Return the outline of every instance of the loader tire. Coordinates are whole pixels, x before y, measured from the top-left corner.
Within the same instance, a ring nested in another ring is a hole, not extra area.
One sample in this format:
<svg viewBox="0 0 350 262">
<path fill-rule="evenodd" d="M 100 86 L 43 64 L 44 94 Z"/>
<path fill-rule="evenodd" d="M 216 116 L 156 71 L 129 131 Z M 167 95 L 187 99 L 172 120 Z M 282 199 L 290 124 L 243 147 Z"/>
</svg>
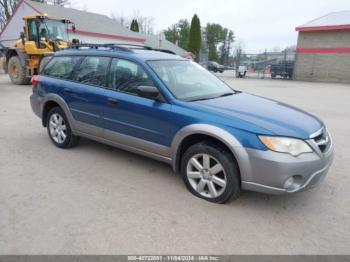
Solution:
<svg viewBox="0 0 350 262">
<path fill-rule="evenodd" d="M 10 77 L 12 83 L 18 85 L 25 85 L 30 83 L 30 78 L 26 77 L 26 71 L 25 67 L 22 66 L 18 57 L 19 56 L 14 56 L 10 58 L 8 65 L 8 73 Z"/>
</svg>

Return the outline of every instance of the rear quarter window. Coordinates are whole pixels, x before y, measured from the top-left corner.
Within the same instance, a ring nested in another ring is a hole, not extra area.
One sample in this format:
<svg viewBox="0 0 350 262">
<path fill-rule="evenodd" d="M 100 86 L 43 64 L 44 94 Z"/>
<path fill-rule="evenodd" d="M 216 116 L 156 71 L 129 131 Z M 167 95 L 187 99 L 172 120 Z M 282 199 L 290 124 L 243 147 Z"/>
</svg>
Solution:
<svg viewBox="0 0 350 262">
<path fill-rule="evenodd" d="M 46 66 L 42 72 L 43 75 L 59 78 L 64 79 L 72 79 L 73 72 L 76 65 L 81 58 L 81 57 L 72 56 L 70 57 L 53 57 L 50 61 Z"/>
</svg>

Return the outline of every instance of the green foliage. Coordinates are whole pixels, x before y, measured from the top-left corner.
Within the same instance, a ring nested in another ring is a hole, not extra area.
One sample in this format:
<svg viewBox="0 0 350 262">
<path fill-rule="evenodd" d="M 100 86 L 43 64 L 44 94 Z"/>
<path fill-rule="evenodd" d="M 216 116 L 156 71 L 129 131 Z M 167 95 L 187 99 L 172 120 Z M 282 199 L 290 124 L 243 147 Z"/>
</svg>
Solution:
<svg viewBox="0 0 350 262">
<path fill-rule="evenodd" d="M 177 24 L 175 24 L 170 27 L 167 28 L 169 29 L 164 30 L 164 34 L 166 39 L 171 42 L 175 44 L 177 44 L 179 40 L 179 36 Z"/>
<path fill-rule="evenodd" d="M 130 26 L 130 30 L 135 32 L 139 32 L 139 25 L 137 20 L 135 19 L 133 19 Z"/>
<path fill-rule="evenodd" d="M 190 30 L 189 22 L 185 19 L 182 19 L 177 23 L 173 25 L 166 30 L 164 32 L 166 39 L 171 42 L 178 45 L 180 47 L 184 49 L 187 49 Z"/>
<path fill-rule="evenodd" d="M 178 24 L 179 36 L 178 45 L 182 48 L 186 50 L 188 47 L 190 31 L 190 25 L 187 19 L 181 19 Z"/>
<path fill-rule="evenodd" d="M 179 46 L 184 49 L 193 52 L 198 59 L 201 48 L 208 49 L 209 54 L 208 55 L 209 60 L 216 61 L 220 63 L 228 63 L 229 57 L 231 54 L 232 45 L 235 39 L 234 32 L 224 27 L 219 24 L 213 23 L 208 23 L 206 29 L 206 33 L 207 41 L 202 47 L 201 43 L 202 39 L 200 21 L 197 15 L 194 15 L 191 22 L 191 27 L 186 19 L 181 20 L 164 31 L 165 36 L 167 40 Z"/>
<path fill-rule="evenodd" d="M 188 48 L 189 51 L 196 55 L 198 61 L 202 41 L 201 28 L 200 21 L 197 15 L 195 14 L 192 19 L 191 24 L 189 37 Z"/>
<path fill-rule="evenodd" d="M 228 61 L 230 54 L 232 46 L 232 42 L 233 43 L 235 38 L 234 33 L 232 30 L 229 30 L 225 28 L 224 31 L 225 38 L 220 47 L 220 63 L 224 64 L 228 63 Z"/>
<path fill-rule="evenodd" d="M 209 23 L 208 22 L 206 31 L 207 33 L 207 40 L 209 52 L 209 60 L 217 61 L 218 62 L 222 62 L 219 60 L 218 47 L 218 46 L 221 42 L 224 46 L 227 36 L 227 29 L 218 24 L 212 23 L 214 24 Z"/>
</svg>

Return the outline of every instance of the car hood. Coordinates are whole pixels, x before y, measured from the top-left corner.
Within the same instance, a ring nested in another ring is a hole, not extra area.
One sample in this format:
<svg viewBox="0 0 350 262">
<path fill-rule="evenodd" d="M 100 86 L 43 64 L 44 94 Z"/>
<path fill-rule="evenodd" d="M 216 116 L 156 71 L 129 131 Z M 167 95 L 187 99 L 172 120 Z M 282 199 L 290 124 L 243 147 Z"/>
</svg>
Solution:
<svg viewBox="0 0 350 262">
<path fill-rule="evenodd" d="M 273 100 L 245 93 L 240 92 L 233 95 L 214 99 L 204 100 L 194 102 L 195 107 L 201 107 L 201 109 L 216 113 L 226 118 L 232 118 L 232 127 L 235 127 L 235 120 L 241 120 L 257 126 L 269 131 L 274 135 L 294 137 L 303 139 L 307 139 L 312 134 L 319 130 L 324 126 L 323 122 L 316 117 L 306 112 L 289 105 Z"/>
</svg>

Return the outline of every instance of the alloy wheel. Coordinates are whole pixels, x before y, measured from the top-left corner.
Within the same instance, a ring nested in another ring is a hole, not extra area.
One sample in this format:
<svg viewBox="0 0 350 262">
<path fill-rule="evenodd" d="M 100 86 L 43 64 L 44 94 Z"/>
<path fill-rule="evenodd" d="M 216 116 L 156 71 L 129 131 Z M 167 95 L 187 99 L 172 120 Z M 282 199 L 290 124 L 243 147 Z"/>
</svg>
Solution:
<svg viewBox="0 0 350 262">
<path fill-rule="evenodd" d="M 67 137 L 67 127 L 63 118 L 60 114 L 56 113 L 55 113 L 51 115 L 49 122 L 49 126 L 50 134 L 52 138 L 56 143 L 60 144 L 64 143 Z"/>
<path fill-rule="evenodd" d="M 227 179 L 225 171 L 221 163 L 216 159 L 210 155 L 202 153 L 204 154 L 198 154 L 192 157 L 188 162 L 186 172 L 187 177 L 190 184 L 195 191 L 199 194 L 207 198 L 216 198 L 222 195 L 226 188 L 227 183 Z"/>
</svg>

